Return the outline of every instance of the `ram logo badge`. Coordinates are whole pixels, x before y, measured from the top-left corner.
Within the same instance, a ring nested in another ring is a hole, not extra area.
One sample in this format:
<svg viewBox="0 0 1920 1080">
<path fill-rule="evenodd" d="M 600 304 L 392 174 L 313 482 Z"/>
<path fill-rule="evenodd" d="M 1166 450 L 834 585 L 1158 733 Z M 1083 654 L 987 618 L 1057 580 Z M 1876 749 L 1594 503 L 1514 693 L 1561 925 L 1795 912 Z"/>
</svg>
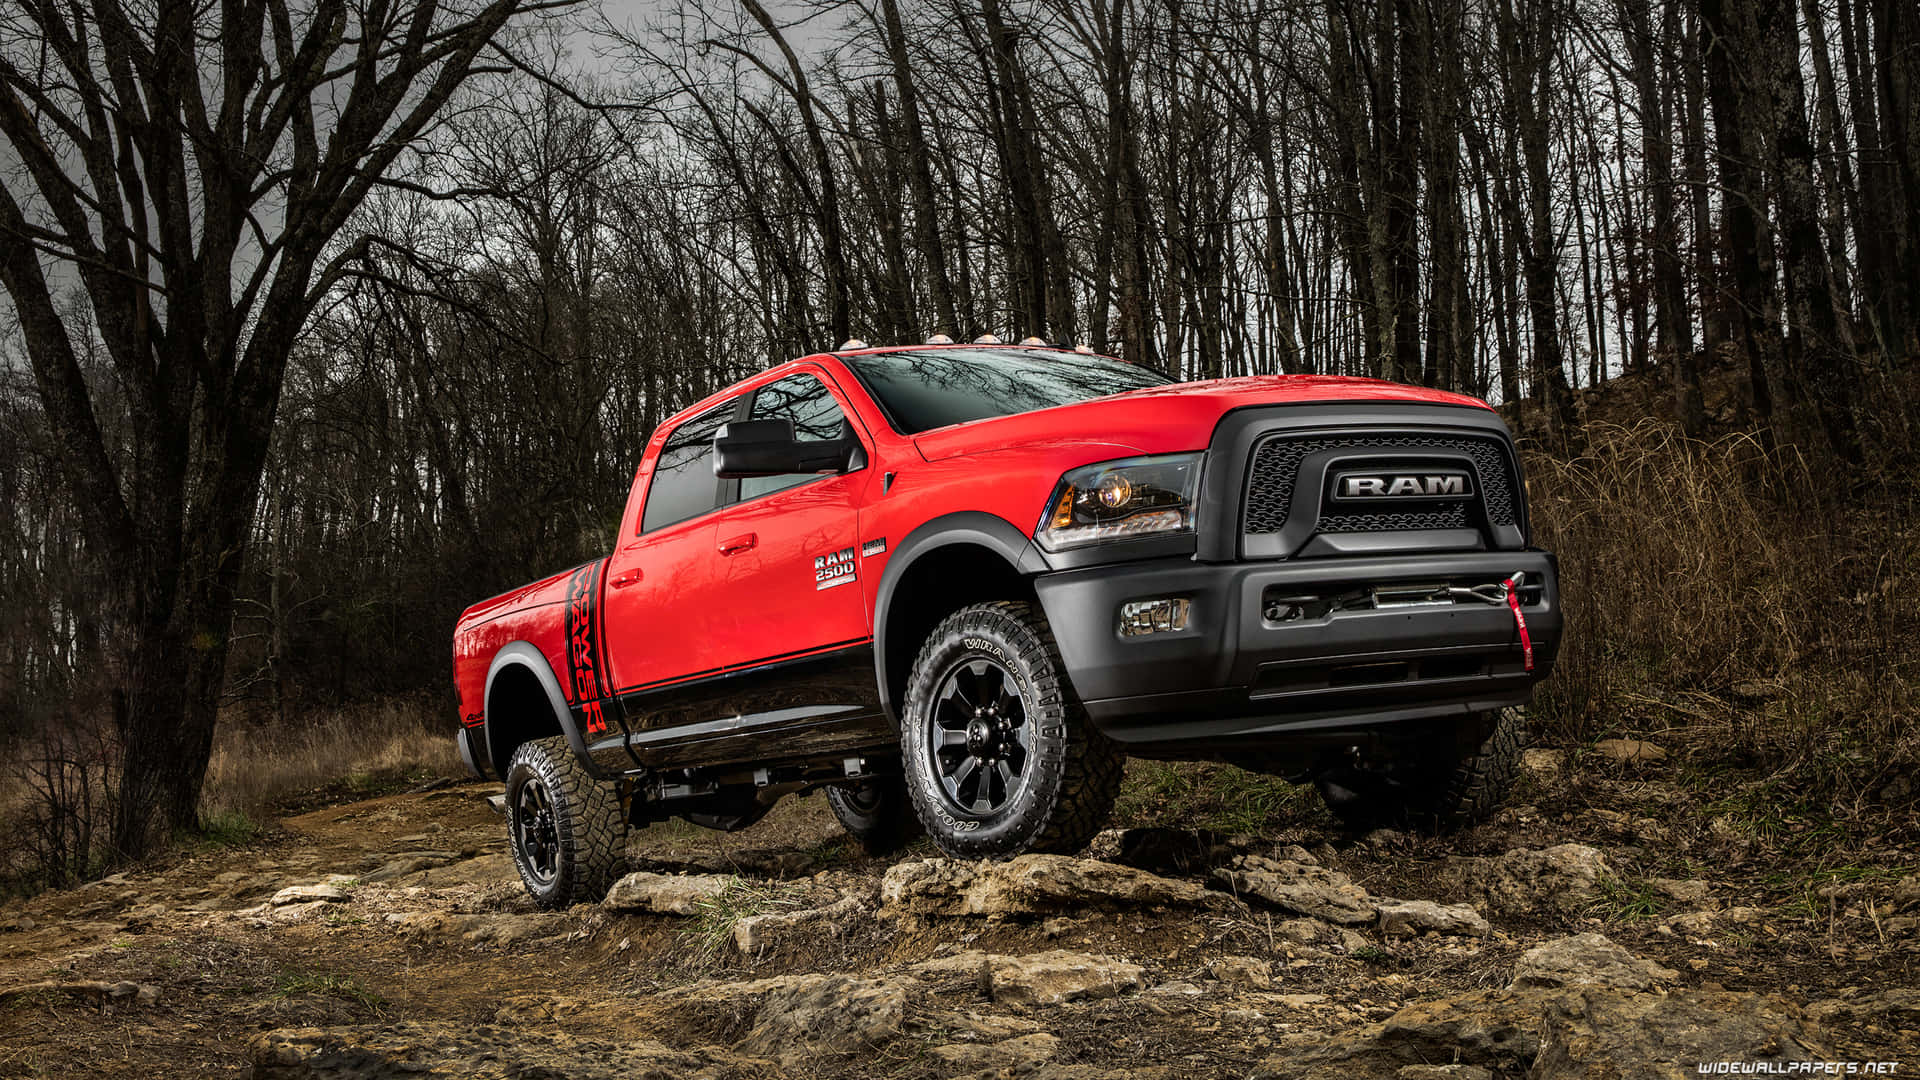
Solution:
<svg viewBox="0 0 1920 1080">
<path fill-rule="evenodd" d="M 864 542 L 861 551 L 862 557 L 871 557 L 887 552 L 887 542 L 885 538 L 878 538 Z"/>
<path fill-rule="evenodd" d="M 1342 474 L 1337 477 L 1334 490 L 1337 499 L 1464 498 L 1473 492 L 1466 473 L 1449 471 L 1430 473 L 1394 473 Z"/>
<path fill-rule="evenodd" d="M 857 579 L 857 566 L 854 547 L 846 547 L 828 555 L 815 557 L 814 570 L 817 591 L 851 582 Z"/>
</svg>

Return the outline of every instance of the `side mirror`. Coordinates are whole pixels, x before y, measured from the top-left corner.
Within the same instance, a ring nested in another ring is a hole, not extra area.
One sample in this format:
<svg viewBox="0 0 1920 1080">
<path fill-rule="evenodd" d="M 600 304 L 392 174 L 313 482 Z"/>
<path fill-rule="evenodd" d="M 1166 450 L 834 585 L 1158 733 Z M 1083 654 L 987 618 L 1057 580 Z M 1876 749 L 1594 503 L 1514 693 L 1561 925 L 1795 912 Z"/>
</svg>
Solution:
<svg viewBox="0 0 1920 1080">
<path fill-rule="evenodd" d="M 831 441 L 801 442 L 795 439 L 792 421 L 776 419 L 732 422 L 719 428 L 714 437 L 713 469 L 718 478 L 733 479 L 803 473 L 844 472 L 860 452 L 859 442 L 851 438 Z"/>
</svg>

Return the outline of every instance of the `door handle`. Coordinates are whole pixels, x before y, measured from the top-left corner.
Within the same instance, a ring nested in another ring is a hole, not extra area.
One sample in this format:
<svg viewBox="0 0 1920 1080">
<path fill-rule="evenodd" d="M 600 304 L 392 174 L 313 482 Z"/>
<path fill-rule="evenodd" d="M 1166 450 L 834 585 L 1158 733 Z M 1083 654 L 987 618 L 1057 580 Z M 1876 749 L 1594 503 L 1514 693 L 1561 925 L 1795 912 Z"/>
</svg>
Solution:
<svg viewBox="0 0 1920 1080">
<path fill-rule="evenodd" d="M 718 547 L 719 554 L 728 556 L 752 549 L 757 545 L 757 536 L 751 532 L 721 542 Z"/>
<path fill-rule="evenodd" d="M 636 568 L 623 572 L 610 580 L 610 586 L 617 589 L 626 587 L 636 583 L 642 579 L 643 573 L 640 569 Z"/>
</svg>

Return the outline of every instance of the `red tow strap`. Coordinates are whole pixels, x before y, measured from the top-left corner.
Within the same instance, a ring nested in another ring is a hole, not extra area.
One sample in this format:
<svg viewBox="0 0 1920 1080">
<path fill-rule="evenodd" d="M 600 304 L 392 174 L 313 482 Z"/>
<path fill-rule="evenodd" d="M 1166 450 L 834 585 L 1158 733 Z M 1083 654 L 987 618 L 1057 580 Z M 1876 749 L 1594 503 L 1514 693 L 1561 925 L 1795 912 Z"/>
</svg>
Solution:
<svg viewBox="0 0 1920 1080">
<path fill-rule="evenodd" d="M 1507 605 L 1513 616 L 1518 633 L 1524 658 L 1524 670 L 1530 673 L 1534 668 L 1533 648 L 1522 608 L 1520 595 L 1518 590 L 1519 582 L 1524 576 L 1524 572 L 1517 572 L 1502 583 L 1502 587 L 1505 593 Z"/>
</svg>

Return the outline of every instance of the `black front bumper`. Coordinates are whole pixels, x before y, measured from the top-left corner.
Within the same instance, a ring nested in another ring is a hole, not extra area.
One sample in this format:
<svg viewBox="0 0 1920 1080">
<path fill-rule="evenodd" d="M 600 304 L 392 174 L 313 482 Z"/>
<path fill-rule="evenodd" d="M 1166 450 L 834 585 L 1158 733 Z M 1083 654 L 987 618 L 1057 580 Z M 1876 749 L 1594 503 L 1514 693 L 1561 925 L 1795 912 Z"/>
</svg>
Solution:
<svg viewBox="0 0 1920 1080">
<path fill-rule="evenodd" d="M 1437 728 L 1439 719 L 1525 703 L 1553 665 L 1562 627 L 1555 559 L 1547 552 L 1533 549 L 1203 564 L 1190 558 L 1157 559 L 1040 575 L 1034 583 L 1075 689 L 1097 727 L 1136 755 L 1233 758 L 1235 751 L 1285 754 L 1394 727 L 1402 731 Z M 1495 585 L 1523 570 L 1523 611 L 1533 650 L 1533 669 L 1527 671 L 1516 621 L 1509 607 L 1465 598 L 1444 606 L 1339 608 L 1282 621 L 1268 619 L 1265 604 L 1275 596 L 1351 596 L 1375 587 L 1399 584 Z M 1127 601 L 1185 597 L 1191 604 L 1186 630 L 1121 637 L 1118 612 Z"/>
</svg>

